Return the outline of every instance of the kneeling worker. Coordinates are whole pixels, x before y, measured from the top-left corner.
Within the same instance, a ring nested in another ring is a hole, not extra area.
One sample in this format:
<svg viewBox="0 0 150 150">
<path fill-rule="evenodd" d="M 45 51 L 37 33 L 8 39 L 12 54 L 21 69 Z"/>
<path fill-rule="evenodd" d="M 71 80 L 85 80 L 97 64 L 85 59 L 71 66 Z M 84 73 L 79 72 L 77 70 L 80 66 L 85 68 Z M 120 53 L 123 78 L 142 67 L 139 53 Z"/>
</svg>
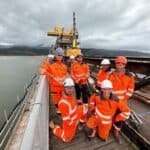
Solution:
<svg viewBox="0 0 150 150">
<path fill-rule="evenodd" d="M 90 109 L 95 112 L 89 119 L 87 122 L 85 129 L 86 135 L 90 138 L 94 137 L 96 132 L 97 132 L 99 137 L 103 140 L 105 141 L 108 139 L 110 130 L 113 124 L 120 132 L 120 126 L 122 122 L 129 118 L 130 113 L 130 109 L 126 106 L 121 106 L 117 97 L 112 94 L 112 84 L 110 80 L 104 80 L 101 85 L 101 92 L 95 94 L 91 96 L 90 101 Z M 121 110 L 120 111 L 120 113 L 115 116 L 117 109 Z"/>
<path fill-rule="evenodd" d="M 63 119 L 62 125 L 61 127 L 57 125 L 54 124 L 51 120 L 49 125 L 53 132 L 55 136 L 56 136 L 62 140 L 62 141 L 66 142 L 70 142 L 75 135 L 76 129 L 79 122 L 81 120 L 83 121 L 85 118 L 86 120 L 87 110 L 85 112 L 86 107 L 81 105 L 79 106 L 78 107 L 77 102 L 74 96 L 74 83 L 72 79 L 70 78 L 66 78 L 64 82 L 64 92 L 58 104 L 58 108 L 61 113 L 62 121 Z"/>
</svg>

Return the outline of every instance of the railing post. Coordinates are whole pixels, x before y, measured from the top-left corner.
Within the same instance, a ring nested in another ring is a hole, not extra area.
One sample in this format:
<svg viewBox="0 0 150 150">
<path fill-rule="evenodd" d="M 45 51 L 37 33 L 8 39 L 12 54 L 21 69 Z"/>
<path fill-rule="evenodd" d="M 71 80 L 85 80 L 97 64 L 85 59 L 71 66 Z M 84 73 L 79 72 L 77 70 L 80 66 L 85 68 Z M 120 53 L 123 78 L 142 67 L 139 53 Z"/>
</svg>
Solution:
<svg viewBox="0 0 150 150">
<path fill-rule="evenodd" d="M 4 114 L 6 122 L 8 122 L 8 118 L 7 113 L 5 108 L 4 110 Z"/>
</svg>

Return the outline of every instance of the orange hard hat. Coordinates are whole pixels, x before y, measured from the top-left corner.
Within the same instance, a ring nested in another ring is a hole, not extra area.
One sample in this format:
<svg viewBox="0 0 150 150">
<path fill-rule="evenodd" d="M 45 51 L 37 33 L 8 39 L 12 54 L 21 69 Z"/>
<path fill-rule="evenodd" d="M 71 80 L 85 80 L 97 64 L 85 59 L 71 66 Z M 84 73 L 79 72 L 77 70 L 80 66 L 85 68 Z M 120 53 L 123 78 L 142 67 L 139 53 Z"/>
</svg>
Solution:
<svg viewBox="0 0 150 150">
<path fill-rule="evenodd" d="M 115 60 L 115 63 L 120 63 L 127 64 L 127 60 L 126 57 L 122 56 L 118 56 Z"/>
</svg>

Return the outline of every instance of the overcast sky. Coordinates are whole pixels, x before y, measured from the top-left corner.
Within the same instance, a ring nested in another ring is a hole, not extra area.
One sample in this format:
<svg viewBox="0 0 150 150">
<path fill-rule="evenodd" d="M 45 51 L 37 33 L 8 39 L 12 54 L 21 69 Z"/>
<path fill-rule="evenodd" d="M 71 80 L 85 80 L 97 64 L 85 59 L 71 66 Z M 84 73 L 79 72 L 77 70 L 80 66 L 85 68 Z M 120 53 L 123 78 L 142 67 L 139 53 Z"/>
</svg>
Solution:
<svg viewBox="0 0 150 150">
<path fill-rule="evenodd" d="M 80 36 L 81 47 L 91 48 L 90 47 L 96 48 L 131 49 L 141 49 L 145 50 L 150 51 L 150 0 L 0 0 L 0 43 L 6 43 L 24 45 L 36 45 L 40 44 L 49 45 L 55 41 L 55 37 L 53 38 L 46 35 L 47 31 L 53 30 L 54 26 L 59 24 L 63 26 L 66 30 L 72 27 L 72 12 L 75 11 L 76 12 L 77 26 Z"/>
</svg>

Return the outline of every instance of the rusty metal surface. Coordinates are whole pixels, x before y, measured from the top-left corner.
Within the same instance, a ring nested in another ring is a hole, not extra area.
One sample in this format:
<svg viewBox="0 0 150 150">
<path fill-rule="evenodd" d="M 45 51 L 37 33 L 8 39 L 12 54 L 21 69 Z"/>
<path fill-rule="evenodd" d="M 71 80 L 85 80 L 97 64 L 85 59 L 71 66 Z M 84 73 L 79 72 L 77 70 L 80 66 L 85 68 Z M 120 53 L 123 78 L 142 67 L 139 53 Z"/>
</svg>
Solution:
<svg viewBox="0 0 150 150">
<path fill-rule="evenodd" d="M 133 98 L 132 99 L 128 101 L 129 106 L 135 111 L 142 121 L 144 123 L 140 126 L 139 131 L 139 133 L 143 136 L 149 141 L 150 141 L 150 131 L 149 133 L 150 129 L 150 104 L 149 106 L 150 98 L 150 86 L 146 86 L 148 87 L 143 87 L 143 88 L 139 90 L 141 91 L 135 91 L 135 95 L 137 92 L 141 97 L 138 98 L 133 96 Z M 147 100 L 147 103 L 140 99 L 143 99 L 143 97 L 146 102 Z"/>
</svg>

